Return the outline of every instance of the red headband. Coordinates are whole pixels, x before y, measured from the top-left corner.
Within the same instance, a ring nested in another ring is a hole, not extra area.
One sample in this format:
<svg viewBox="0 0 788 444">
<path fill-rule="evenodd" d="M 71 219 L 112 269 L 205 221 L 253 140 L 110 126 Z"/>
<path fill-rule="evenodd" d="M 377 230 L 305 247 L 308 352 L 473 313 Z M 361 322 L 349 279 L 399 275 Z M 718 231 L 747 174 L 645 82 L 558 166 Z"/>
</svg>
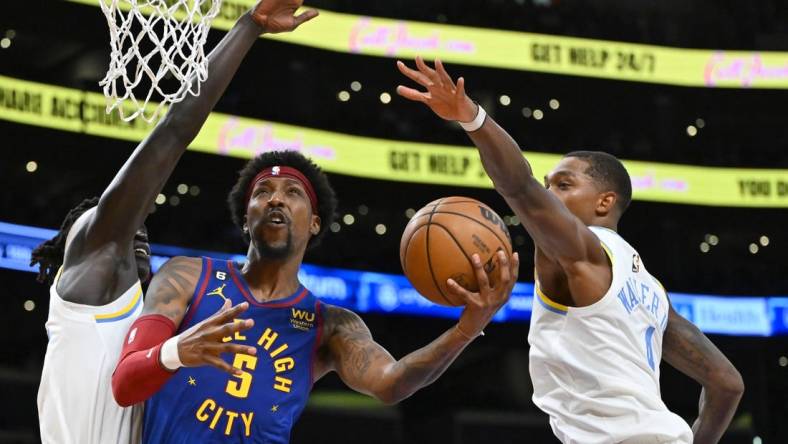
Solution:
<svg viewBox="0 0 788 444">
<path fill-rule="evenodd" d="M 246 203 L 247 207 L 253 191 L 256 184 L 262 180 L 271 177 L 285 177 L 297 180 L 301 183 L 305 190 L 310 201 L 313 213 L 318 214 L 318 205 L 317 196 L 311 183 L 300 171 L 294 168 L 286 166 L 274 166 L 265 169 L 256 175 L 249 185 L 246 196 Z"/>
</svg>

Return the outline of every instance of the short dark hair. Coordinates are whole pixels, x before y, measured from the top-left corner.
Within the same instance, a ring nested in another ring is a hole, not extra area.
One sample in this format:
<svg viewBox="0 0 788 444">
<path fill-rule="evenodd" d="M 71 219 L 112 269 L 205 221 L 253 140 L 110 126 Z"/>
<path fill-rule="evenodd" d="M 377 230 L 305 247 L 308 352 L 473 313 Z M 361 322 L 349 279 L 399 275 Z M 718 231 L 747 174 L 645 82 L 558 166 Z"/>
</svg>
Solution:
<svg viewBox="0 0 788 444">
<path fill-rule="evenodd" d="M 632 196 L 632 182 L 627 170 L 619 159 L 609 153 L 598 151 L 574 151 L 565 155 L 565 157 L 573 157 L 581 159 L 587 162 L 589 166 L 584 172 L 596 181 L 598 185 L 605 189 L 614 191 L 618 195 L 617 204 L 622 215 L 625 212 L 631 202 Z"/>
<path fill-rule="evenodd" d="M 239 173 L 239 178 L 228 195 L 228 203 L 234 224 L 242 231 L 246 213 L 247 205 L 246 196 L 249 185 L 254 178 L 260 171 L 273 166 L 287 166 L 297 169 L 311 182 L 318 200 L 318 215 L 321 220 L 321 228 L 317 235 L 312 236 L 307 245 L 308 249 L 318 245 L 329 226 L 335 219 L 337 201 L 335 193 L 325 173 L 313 162 L 307 157 L 296 151 L 271 151 L 259 155 L 248 162 Z M 250 241 L 249 235 L 245 233 L 243 235 L 246 242 Z"/>
<path fill-rule="evenodd" d="M 98 205 L 99 197 L 91 197 L 84 200 L 68 212 L 57 234 L 52 238 L 38 245 L 32 252 L 30 266 L 39 265 L 39 271 L 37 277 L 38 282 L 43 283 L 52 284 L 57 273 L 64 261 L 65 248 L 66 240 L 71 228 L 76 220 L 89 209 Z"/>
</svg>

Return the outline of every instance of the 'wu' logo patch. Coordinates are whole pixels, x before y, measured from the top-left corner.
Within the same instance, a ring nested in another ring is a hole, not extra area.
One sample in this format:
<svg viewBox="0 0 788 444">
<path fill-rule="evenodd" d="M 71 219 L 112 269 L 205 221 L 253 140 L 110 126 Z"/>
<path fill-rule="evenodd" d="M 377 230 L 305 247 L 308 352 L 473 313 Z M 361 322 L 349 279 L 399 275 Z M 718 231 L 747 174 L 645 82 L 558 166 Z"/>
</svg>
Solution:
<svg viewBox="0 0 788 444">
<path fill-rule="evenodd" d="M 316 314 L 305 310 L 301 310 L 294 308 L 291 309 L 290 323 L 292 327 L 303 331 L 307 331 L 314 327 L 314 322 L 316 318 Z"/>
</svg>

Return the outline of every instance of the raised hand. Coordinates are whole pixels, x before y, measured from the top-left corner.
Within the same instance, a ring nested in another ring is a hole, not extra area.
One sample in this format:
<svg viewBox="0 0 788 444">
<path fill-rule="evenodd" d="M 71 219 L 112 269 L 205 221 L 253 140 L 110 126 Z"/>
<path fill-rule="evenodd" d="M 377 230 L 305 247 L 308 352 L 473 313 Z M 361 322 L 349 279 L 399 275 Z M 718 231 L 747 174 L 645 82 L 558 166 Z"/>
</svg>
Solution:
<svg viewBox="0 0 788 444">
<path fill-rule="evenodd" d="M 255 22 L 262 27 L 266 33 L 279 33 L 292 31 L 302 24 L 314 18 L 318 15 L 318 11 L 310 9 L 296 16 L 295 13 L 303 4 L 303 0 L 261 0 L 255 7 L 252 12 L 252 17 Z"/>
<path fill-rule="evenodd" d="M 479 287 L 479 292 L 471 292 L 461 286 L 451 278 L 447 281 L 450 292 L 464 301 L 466 305 L 461 315 L 457 326 L 462 334 L 470 338 L 478 336 L 487 325 L 495 314 L 508 300 L 519 273 L 519 253 L 512 254 L 511 262 L 503 251 L 498 251 L 496 255 L 497 262 L 500 269 L 500 278 L 492 286 L 488 275 L 478 254 L 473 254 L 472 261 Z"/>
<path fill-rule="evenodd" d="M 455 84 L 439 59 L 435 59 L 435 69 L 430 68 L 418 55 L 415 59 L 417 70 L 409 68 L 401 61 L 396 62 L 400 72 L 426 89 L 426 91 L 421 91 L 401 85 L 397 86 L 397 93 L 404 98 L 425 103 L 434 112 L 440 117 L 446 120 L 453 120 L 463 122 L 470 122 L 475 118 L 478 110 L 477 106 L 465 93 L 464 78 L 460 77 Z"/>
<path fill-rule="evenodd" d="M 221 358 L 222 353 L 256 355 L 256 348 L 222 341 L 224 338 L 231 337 L 236 333 L 250 328 L 255 324 L 252 319 L 236 321 L 236 317 L 248 308 L 249 304 L 245 302 L 231 308 L 229 298 L 219 311 L 210 317 L 195 325 L 179 335 L 178 346 L 178 353 L 180 360 L 185 367 L 192 367 L 209 365 L 235 375 L 243 373 L 240 369 L 233 367 Z"/>
</svg>

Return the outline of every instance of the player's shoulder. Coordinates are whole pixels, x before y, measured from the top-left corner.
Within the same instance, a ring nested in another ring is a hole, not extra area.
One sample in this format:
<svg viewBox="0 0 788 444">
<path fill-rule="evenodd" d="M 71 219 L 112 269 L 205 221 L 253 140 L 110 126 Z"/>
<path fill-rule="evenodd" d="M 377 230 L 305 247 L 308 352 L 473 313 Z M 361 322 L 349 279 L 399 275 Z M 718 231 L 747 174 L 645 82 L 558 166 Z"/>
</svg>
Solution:
<svg viewBox="0 0 788 444">
<path fill-rule="evenodd" d="M 620 235 L 620 233 L 609 228 L 598 226 L 589 226 L 589 228 L 594 235 L 601 241 L 603 245 L 609 248 L 626 248 L 633 249 L 629 242 Z"/>
<path fill-rule="evenodd" d="M 329 334 L 345 331 L 355 331 L 357 330 L 368 331 L 368 328 L 360 316 L 351 310 L 331 304 L 324 304 L 325 325 Z"/>
<path fill-rule="evenodd" d="M 66 242 L 67 247 L 73 239 L 78 235 L 88 230 L 91 226 L 93 220 L 94 220 L 96 211 L 96 207 L 92 207 L 83 212 L 72 224 L 67 237 Z"/>
<path fill-rule="evenodd" d="M 604 238 L 618 238 L 623 239 L 618 232 L 606 227 L 592 225 L 587 227 L 592 231 L 590 232 L 594 233 L 597 237 Z"/>
<path fill-rule="evenodd" d="M 161 268 L 155 273 L 147 292 L 143 314 L 156 314 L 169 313 L 168 316 L 174 319 L 181 319 L 186 305 L 191 301 L 200 278 L 202 270 L 202 258 L 175 256 L 163 264 Z"/>
<path fill-rule="evenodd" d="M 203 258 L 198 257 L 180 256 L 174 256 L 162 265 L 154 277 L 163 277 L 175 275 L 196 280 L 201 274 L 203 266 Z"/>
<path fill-rule="evenodd" d="M 323 303 L 324 307 L 326 319 L 338 322 L 343 322 L 359 320 L 360 321 L 361 319 L 356 313 L 351 310 L 339 306 Z"/>
<path fill-rule="evenodd" d="M 174 256 L 167 261 L 163 264 L 162 269 L 169 268 L 184 267 L 193 269 L 195 268 L 200 269 L 202 268 L 203 258 L 199 257 L 183 256 Z"/>
</svg>

